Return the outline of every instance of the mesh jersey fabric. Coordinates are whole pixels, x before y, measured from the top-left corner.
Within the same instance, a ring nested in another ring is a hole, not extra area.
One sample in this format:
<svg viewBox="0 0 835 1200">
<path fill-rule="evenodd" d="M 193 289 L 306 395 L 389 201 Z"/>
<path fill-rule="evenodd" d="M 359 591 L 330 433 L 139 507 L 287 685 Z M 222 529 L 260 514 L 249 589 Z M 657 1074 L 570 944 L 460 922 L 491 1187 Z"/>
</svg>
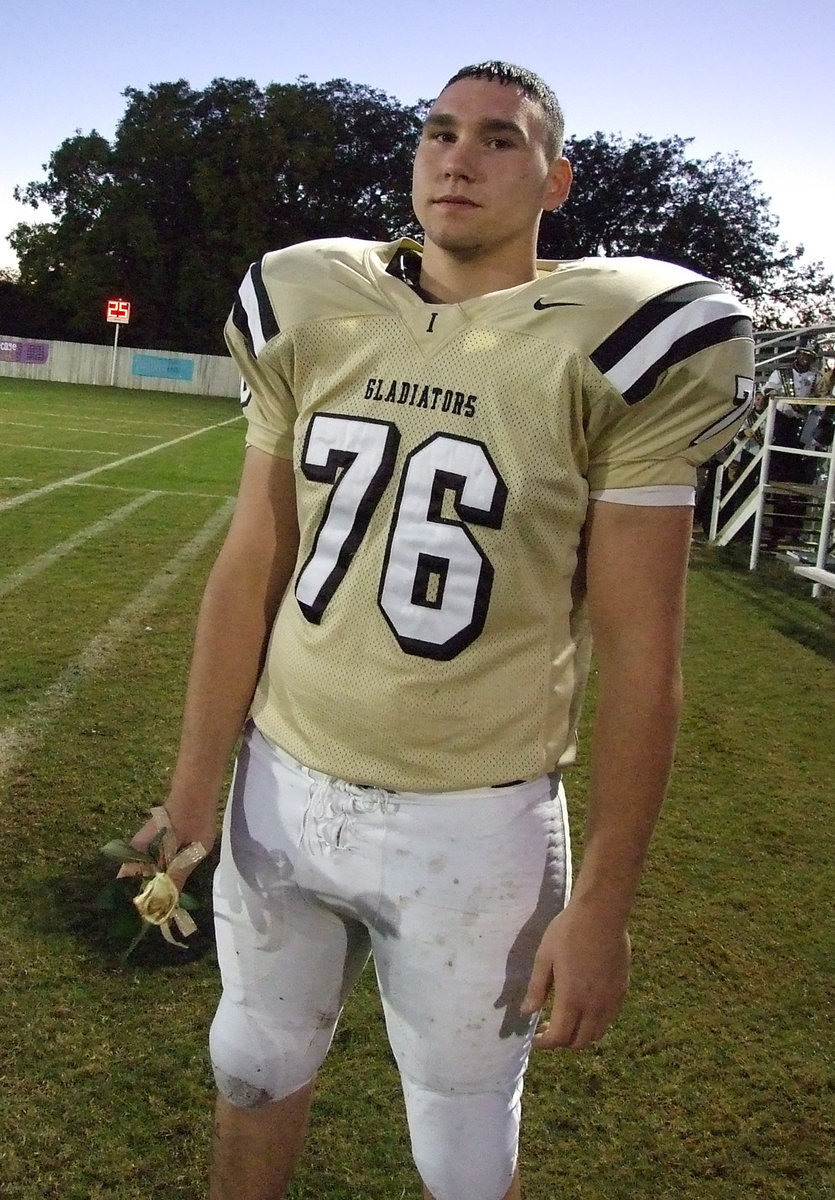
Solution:
<svg viewBox="0 0 835 1200">
<path fill-rule="evenodd" d="M 418 244 L 332 239 L 274 251 L 249 268 L 226 326 L 228 346 L 240 369 L 249 443 L 265 452 L 294 459 L 301 541 L 295 578 L 280 607 L 251 714 L 263 734 L 310 767 L 346 779 L 396 790 L 453 790 L 528 778 L 573 762 L 575 734 L 589 664 L 590 646 L 578 553 L 590 490 L 694 484 L 696 467 L 730 440 L 751 406 L 753 353 L 750 318 L 722 287 L 680 267 L 641 258 L 540 263 L 536 281 L 448 306 L 427 302 L 388 266 L 402 252 L 421 253 Z"/>
</svg>

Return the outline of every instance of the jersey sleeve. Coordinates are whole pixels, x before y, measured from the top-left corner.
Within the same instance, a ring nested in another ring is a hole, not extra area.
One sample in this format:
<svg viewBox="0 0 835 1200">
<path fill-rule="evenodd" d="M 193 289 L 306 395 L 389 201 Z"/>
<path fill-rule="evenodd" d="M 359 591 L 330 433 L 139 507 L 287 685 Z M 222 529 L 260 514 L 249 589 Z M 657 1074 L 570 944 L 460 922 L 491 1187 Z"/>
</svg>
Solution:
<svg viewBox="0 0 835 1200">
<path fill-rule="evenodd" d="M 590 490 L 695 485 L 697 468 L 731 440 L 744 421 L 754 401 L 754 351 L 750 316 L 733 297 L 712 281 L 698 280 L 673 288 L 642 305 L 589 355 L 595 374 L 587 420 L 588 476 Z"/>
<path fill-rule="evenodd" d="M 224 334 L 229 351 L 241 374 L 241 405 L 248 424 L 247 443 L 277 457 L 291 458 L 293 451 L 293 432 L 297 411 L 294 397 L 288 382 L 276 364 L 277 355 L 264 356 L 264 349 L 281 333 L 273 303 L 264 281 L 263 266 L 261 262 L 252 264 L 243 280 L 224 330 Z"/>
</svg>

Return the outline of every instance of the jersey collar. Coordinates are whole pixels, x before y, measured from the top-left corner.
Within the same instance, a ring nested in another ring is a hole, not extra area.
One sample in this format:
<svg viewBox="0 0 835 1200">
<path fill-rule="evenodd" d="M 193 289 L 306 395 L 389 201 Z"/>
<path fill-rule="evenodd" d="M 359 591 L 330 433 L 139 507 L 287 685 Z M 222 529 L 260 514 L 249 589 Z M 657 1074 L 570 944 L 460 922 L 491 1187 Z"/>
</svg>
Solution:
<svg viewBox="0 0 835 1200">
<path fill-rule="evenodd" d="M 420 286 L 420 276 L 422 261 L 421 255 L 414 244 L 401 243 L 392 257 L 386 268 L 386 273 L 402 281 L 424 301 L 429 301 Z"/>
</svg>

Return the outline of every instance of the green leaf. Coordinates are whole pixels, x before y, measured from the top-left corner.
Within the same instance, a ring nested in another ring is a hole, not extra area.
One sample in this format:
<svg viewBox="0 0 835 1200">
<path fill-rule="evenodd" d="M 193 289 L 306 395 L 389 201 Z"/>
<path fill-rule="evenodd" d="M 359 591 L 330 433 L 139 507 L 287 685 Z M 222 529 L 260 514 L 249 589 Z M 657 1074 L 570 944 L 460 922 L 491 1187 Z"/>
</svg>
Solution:
<svg viewBox="0 0 835 1200">
<path fill-rule="evenodd" d="M 194 911 L 200 908 L 200 903 L 195 897 L 190 894 L 185 892 L 181 892 L 178 901 L 180 907 L 189 912 Z"/>
<path fill-rule="evenodd" d="M 131 904 L 131 912 L 126 908 L 117 911 L 110 915 L 107 925 L 107 934 L 115 940 L 122 943 L 134 937 L 143 922 Z"/>
<path fill-rule="evenodd" d="M 149 854 L 141 851 L 131 846 L 122 839 L 114 839 L 101 848 L 101 853 L 110 858 L 122 863 L 141 863 L 153 865 L 155 860 L 151 858 Z"/>
<path fill-rule="evenodd" d="M 129 880 L 113 880 L 96 896 L 95 907 L 101 911 L 114 912 L 123 908 L 127 904 L 131 904 L 131 899 L 123 885 Z"/>
</svg>

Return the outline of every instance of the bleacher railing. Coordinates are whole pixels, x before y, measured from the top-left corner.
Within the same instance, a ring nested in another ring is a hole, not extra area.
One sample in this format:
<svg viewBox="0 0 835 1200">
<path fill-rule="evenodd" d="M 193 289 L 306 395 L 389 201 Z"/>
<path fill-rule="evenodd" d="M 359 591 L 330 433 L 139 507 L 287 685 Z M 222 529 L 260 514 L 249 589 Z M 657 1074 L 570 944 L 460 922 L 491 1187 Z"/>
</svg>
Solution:
<svg viewBox="0 0 835 1200">
<path fill-rule="evenodd" d="M 786 397 L 776 396 L 771 398 L 766 409 L 747 426 L 744 434 L 719 463 L 715 474 L 708 537 L 711 542 L 725 546 L 747 526 L 751 534 L 749 569 L 756 569 L 760 556 L 768 502 L 779 492 L 795 491 L 806 496 L 811 511 L 818 514 L 819 524 L 802 558 L 791 550 L 783 556 L 796 571 L 813 581 L 813 595 L 819 595 L 822 585 L 835 586 L 835 571 L 829 570 L 833 553 L 832 525 L 835 500 L 835 443 L 827 450 L 787 447 L 774 443 L 776 403 Z M 774 369 L 791 362 L 799 346 L 812 342 L 817 343 L 822 355 L 821 368 L 830 368 L 835 362 L 835 325 L 819 325 L 780 331 L 758 331 L 755 335 L 755 387 L 761 392 L 768 377 Z M 819 460 L 813 484 L 793 485 L 770 478 L 774 456 L 785 454 Z M 791 400 L 795 407 L 835 406 L 835 397 L 830 395 Z M 747 483 L 750 487 L 744 501 L 738 503 Z M 732 465 L 736 474 L 731 482 L 730 474 Z"/>
</svg>

